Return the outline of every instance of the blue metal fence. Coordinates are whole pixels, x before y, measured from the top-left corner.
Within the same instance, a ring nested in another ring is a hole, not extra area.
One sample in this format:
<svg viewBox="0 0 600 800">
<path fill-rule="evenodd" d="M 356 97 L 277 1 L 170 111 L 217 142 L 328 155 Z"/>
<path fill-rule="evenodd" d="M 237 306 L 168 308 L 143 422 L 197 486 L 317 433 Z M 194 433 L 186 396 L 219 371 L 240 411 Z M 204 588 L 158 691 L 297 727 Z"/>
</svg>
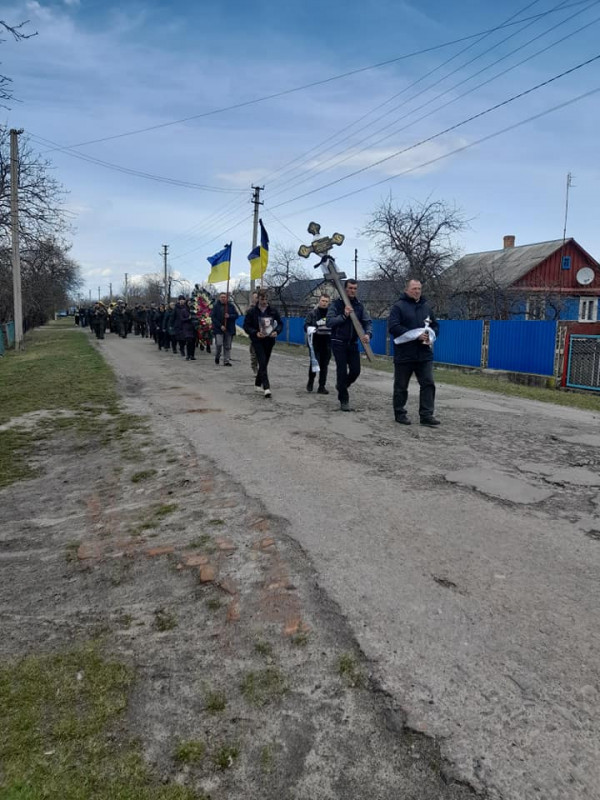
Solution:
<svg viewBox="0 0 600 800">
<path fill-rule="evenodd" d="M 484 325 L 483 320 L 439 320 L 440 328 L 438 337 L 434 345 L 434 361 L 441 363 L 477 367 L 481 366 L 482 345 Z"/>
<path fill-rule="evenodd" d="M 554 362 L 557 325 L 556 321 L 525 321 L 511 320 L 505 321 L 491 320 L 490 324 L 488 362 L 488 368 L 544 375 L 552 375 L 554 371 Z"/>
<path fill-rule="evenodd" d="M 509 320 L 505 321 L 493 321 L 489 322 L 488 367 L 494 369 L 543 375 L 553 375 L 554 365 L 557 321 L 531 321 Z M 434 347 L 434 362 L 476 368 L 482 366 L 482 349 L 485 323 L 481 320 L 441 320 L 439 334 Z M 387 320 L 374 320 L 371 346 L 375 355 L 392 355 L 393 343 L 388 339 Z M 300 345 L 305 344 L 304 317 L 283 318 L 284 328 L 279 340 Z M 236 324 L 243 326 L 243 317 L 239 317 Z"/>
</svg>

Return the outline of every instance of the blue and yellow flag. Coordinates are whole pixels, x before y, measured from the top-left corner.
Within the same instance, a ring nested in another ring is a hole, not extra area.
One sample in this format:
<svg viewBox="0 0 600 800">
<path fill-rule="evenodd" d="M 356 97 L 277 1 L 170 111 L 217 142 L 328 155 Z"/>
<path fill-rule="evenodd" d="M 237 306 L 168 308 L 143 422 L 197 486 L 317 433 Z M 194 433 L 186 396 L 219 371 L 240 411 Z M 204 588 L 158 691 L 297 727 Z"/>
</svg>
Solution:
<svg viewBox="0 0 600 800">
<path fill-rule="evenodd" d="M 231 243 L 213 256 L 207 258 L 212 268 L 207 283 L 217 283 L 229 280 L 232 244 Z"/>
<path fill-rule="evenodd" d="M 260 280 L 266 271 L 268 264 L 269 238 L 261 219 L 259 220 L 260 228 L 260 245 L 254 248 L 248 256 L 250 263 L 250 276 L 251 280 Z"/>
</svg>

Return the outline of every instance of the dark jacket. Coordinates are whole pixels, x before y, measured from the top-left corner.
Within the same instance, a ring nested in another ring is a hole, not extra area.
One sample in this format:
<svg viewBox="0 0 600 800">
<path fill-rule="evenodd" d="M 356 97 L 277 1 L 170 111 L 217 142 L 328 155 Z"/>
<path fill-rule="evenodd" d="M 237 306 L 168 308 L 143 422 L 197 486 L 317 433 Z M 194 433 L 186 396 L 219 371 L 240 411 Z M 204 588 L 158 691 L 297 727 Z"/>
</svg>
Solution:
<svg viewBox="0 0 600 800">
<path fill-rule="evenodd" d="M 213 334 L 222 334 L 221 327 L 224 323 L 225 306 L 218 300 L 217 300 L 211 312 L 211 317 L 213 325 Z M 228 317 L 225 331 L 235 337 L 236 332 L 236 324 L 237 312 L 232 302 L 228 302 L 227 309 Z"/>
<path fill-rule="evenodd" d="M 278 335 L 283 329 L 283 324 L 279 312 L 268 304 L 264 312 L 259 311 L 258 305 L 248 308 L 244 321 L 244 331 L 249 335 L 252 340 L 256 340 L 260 328 L 259 317 L 271 317 L 276 325 L 275 329 Z"/>
<path fill-rule="evenodd" d="M 358 336 L 350 317 L 346 317 L 344 313 L 345 304 L 341 298 L 337 298 L 329 307 L 326 318 L 326 325 L 331 328 L 331 336 L 332 342 L 355 343 L 358 341 Z M 372 322 L 369 314 L 363 305 L 357 298 L 353 298 L 350 302 L 356 315 L 366 334 L 372 337 Z"/>
<path fill-rule="evenodd" d="M 195 320 L 188 306 L 186 305 L 182 306 L 178 303 L 174 309 L 172 325 L 173 334 L 178 340 L 189 339 L 194 339 L 196 335 L 196 331 Z"/>
<path fill-rule="evenodd" d="M 331 330 L 327 323 L 326 316 L 327 318 L 328 308 L 321 308 L 317 306 L 309 312 L 305 319 L 304 326 L 304 330 L 306 333 L 308 327 L 316 327 L 316 335 L 331 338 Z"/>
<path fill-rule="evenodd" d="M 437 336 L 439 329 L 439 325 L 427 300 L 422 296 L 417 302 L 405 293 L 396 301 L 391 310 L 388 321 L 388 331 L 394 339 L 411 330 L 424 327 L 425 319 L 429 318 L 431 327 Z M 426 361 L 433 360 L 433 349 L 422 342 L 416 340 L 398 345 L 394 343 L 394 362 L 399 363 L 413 361 Z"/>
</svg>

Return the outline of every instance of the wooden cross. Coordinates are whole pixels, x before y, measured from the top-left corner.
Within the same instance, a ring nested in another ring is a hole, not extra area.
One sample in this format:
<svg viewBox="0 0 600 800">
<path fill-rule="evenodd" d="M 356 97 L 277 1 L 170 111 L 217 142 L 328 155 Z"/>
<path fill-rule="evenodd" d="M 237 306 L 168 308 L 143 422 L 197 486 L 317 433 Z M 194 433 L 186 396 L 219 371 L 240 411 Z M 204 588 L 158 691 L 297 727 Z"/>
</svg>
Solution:
<svg viewBox="0 0 600 800">
<path fill-rule="evenodd" d="M 343 234 L 335 233 L 330 237 L 320 237 L 320 225 L 312 221 L 308 227 L 308 232 L 314 236 L 311 246 L 301 245 L 297 254 L 306 259 L 313 253 L 321 256 L 321 260 L 314 268 L 321 267 L 324 277 L 332 281 L 345 306 L 352 307 L 342 282 L 346 275 L 342 272 L 338 272 L 335 261 L 330 252 L 334 245 L 340 246 L 345 238 Z M 365 336 L 365 332 L 353 309 L 349 315 L 359 339 Z M 362 343 L 368 359 L 373 361 L 373 353 L 369 341 Z"/>
</svg>

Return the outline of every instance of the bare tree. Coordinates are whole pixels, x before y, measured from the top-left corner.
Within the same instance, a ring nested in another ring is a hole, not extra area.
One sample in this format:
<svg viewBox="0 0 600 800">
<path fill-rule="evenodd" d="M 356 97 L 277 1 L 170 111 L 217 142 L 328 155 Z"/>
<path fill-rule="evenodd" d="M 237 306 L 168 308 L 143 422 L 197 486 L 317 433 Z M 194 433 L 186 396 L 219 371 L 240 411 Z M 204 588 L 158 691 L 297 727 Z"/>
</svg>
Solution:
<svg viewBox="0 0 600 800">
<path fill-rule="evenodd" d="M 27 33 L 24 30 L 25 26 L 29 24 L 29 21 L 22 22 L 17 25 L 10 25 L 3 20 L 0 20 L 0 29 L 11 35 L 15 41 L 22 41 L 37 35 L 37 32 Z M 5 104 L 13 99 L 12 86 L 12 79 L 5 75 L 0 75 L 0 106 L 5 108 L 9 107 Z M 0 39 L 0 43 L 6 40 Z"/>
<path fill-rule="evenodd" d="M 40 241 L 58 236 L 68 229 L 65 210 L 63 205 L 66 192 L 62 186 L 50 173 L 51 164 L 33 151 L 26 137 L 21 137 L 19 144 L 19 218 L 21 243 L 24 247 L 31 246 Z M 0 246 L 6 246 L 10 240 L 10 133 L 7 126 L 0 125 Z"/>
<path fill-rule="evenodd" d="M 420 280 L 428 297 L 434 301 L 439 313 L 441 304 L 445 305 L 446 295 L 443 276 L 445 271 L 458 257 L 459 250 L 454 237 L 468 226 L 462 211 L 442 201 L 434 201 L 396 206 L 390 197 L 374 211 L 362 233 L 375 241 L 377 252 L 371 277 L 380 279 L 390 284 L 394 293 L 400 294 L 408 277 Z"/>
<path fill-rule="evenodd" d="M 274 300 L 281 306 L 284 316 L 288 316 L 290 306 L 289 289 L 290 285 L 301 280 L 306 280 L 312 277 L 308 272 L 294 249 L 276 243 L 269 253 L 269 265 L 264 282 Z"/>
<path fill-rule="evenodd" d="M 81 285 L 79 268 L 75 261 L 68 256 L 69 246 L 55 239 L 49 238 L 24 249 L 21 254 L 23 318 L 27 328 L 42 324 L 52 317 L 56 311 L 69 305 L 69 297 L 74 294 Z M 13 306 L 12 287 L 12 268 L 9 248 L 5 247 L 0 250 L 0 322 L 12 319 Z"/>
</svg>

